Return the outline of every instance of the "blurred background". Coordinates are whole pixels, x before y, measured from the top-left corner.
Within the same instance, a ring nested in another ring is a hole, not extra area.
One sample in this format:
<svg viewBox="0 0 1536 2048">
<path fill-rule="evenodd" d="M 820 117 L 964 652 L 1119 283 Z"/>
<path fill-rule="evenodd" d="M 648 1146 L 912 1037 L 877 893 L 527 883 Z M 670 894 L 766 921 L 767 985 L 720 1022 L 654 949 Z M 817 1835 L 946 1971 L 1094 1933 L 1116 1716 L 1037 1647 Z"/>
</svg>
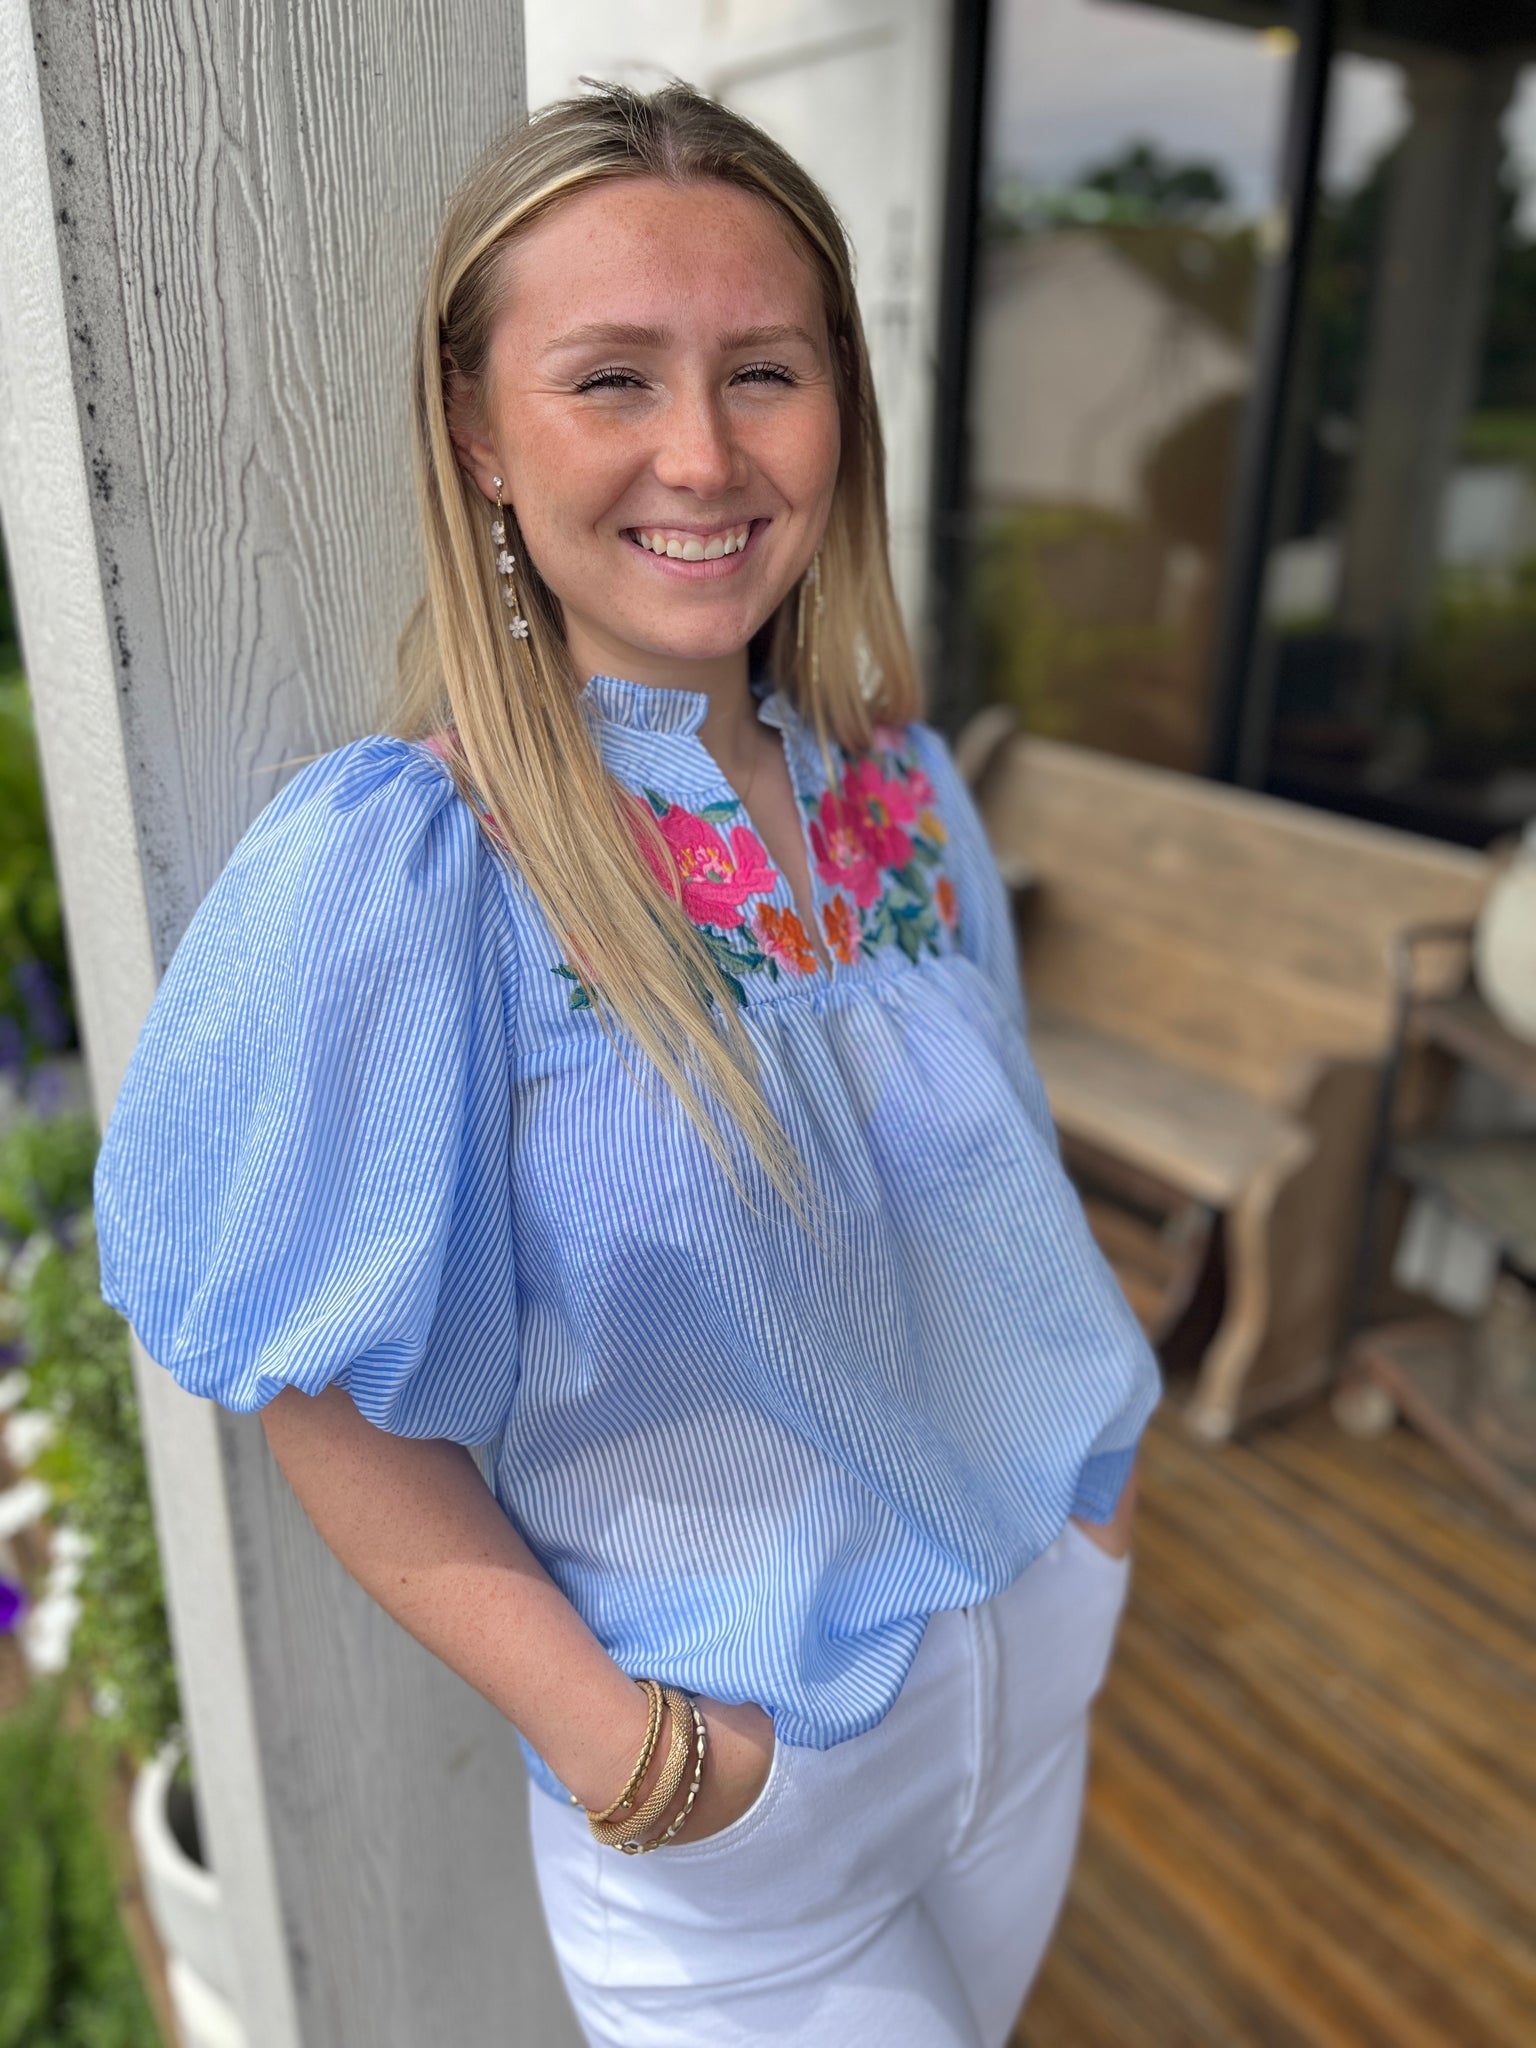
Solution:
<svg viewBox="0 0 1536 2048">
<path fill-rule="evenodd" d="M 1536 809 L 1536 540 L 1531 439 L 1536 399 L 1536 83 L 1528 9 L 1383 0 L 1341 9 L 1000 0 L 991 14 L 983 87 L 964 491 L 955 530 L 973 571 L 966 585 L 966 691 L 1013 701 L 1031 727 L 1156 764 L 1232 779 L 1302 801 L 1481 847 Z"/>
</svg>

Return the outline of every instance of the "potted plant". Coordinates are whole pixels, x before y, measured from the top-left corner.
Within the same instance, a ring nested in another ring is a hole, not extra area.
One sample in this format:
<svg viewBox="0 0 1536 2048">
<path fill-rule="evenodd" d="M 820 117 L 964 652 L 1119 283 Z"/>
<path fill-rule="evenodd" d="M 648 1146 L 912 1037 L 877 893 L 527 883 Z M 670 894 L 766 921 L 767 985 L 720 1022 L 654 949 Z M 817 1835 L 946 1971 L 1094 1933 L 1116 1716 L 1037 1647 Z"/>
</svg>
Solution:
<svg viewBox="0 0 1536 2048">
<path fill-rule="evenodd" d="M 51 1561 L 47 1578 L 26 1619 L 35 1662 L 81 1679 L 94 1704 L 97 1739 L 135 1771 L 128 1822 L 149 1911 L 166 1958 L 167 1984 L 183 2048 L 244 2048 L 233 1996 L 233 1966 L 218 1882 L 206 1861 L 181 1722 L 125 1324 L 101 1299 L 90 1191 L 98 1134 L 84 1111 L 42 1117 L 23 1111 L 0 1136 L 0 1310 L 20 1361 L 26 1389 L 10 1413 L 8 1432 L 28 1436 L 28 1479 L 50 1497 Z"/>
</svg>

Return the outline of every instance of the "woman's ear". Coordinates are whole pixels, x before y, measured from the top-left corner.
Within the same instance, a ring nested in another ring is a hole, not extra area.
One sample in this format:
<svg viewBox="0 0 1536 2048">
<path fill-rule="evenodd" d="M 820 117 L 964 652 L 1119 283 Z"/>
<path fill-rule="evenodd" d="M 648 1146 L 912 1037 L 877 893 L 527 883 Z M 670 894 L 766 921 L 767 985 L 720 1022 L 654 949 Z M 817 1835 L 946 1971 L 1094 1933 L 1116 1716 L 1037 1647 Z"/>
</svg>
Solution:
<svg viewBox="0 0 1536 2048">
<path fill-rule="evenodd" d="M 493 500 L 495 494 L 492 479 L 499 471 L 497 453 L 481 432 L 480 407 L 472 386 L 459 369 L 448 347 L 444 345 L 440 351 L 443 379 L 445 413 L 450 434 L 460 465 L 473 479 L 483 495 Z"/>
</svg>

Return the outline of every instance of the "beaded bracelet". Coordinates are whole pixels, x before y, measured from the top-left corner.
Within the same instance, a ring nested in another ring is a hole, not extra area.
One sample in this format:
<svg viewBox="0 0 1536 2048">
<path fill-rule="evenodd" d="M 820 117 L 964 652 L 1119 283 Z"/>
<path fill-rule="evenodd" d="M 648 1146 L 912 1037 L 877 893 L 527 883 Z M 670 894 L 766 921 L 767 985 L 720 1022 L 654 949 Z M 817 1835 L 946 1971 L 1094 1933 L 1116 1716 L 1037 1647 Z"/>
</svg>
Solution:
<svg viewBox="0 0 1536 2048">
<path fill-rule="evenodd" d="M 627 1810 L 652 1761 L 661 1725 L 663 1706 L 663 1690 L 655 1679 L 646 1677 L 635 1681 L 647 1695 L 649 1711 L 646 1737 L 638 1759 L 626 1783 L 616 1799 L 600 1811 L 586 1809 L 589 1824 L 609 1822 L 622 1808 Z M 572 1803 L 580 1803 L 572 1794 Z"/>
<path fill-rule="evenodd" d="M 620 1819 L 600 1822 L 589 1819 L 589 1828 L 594 1838 L 603 1845 L 616 1847 L 640 1837 L 659 1820 L 677 1793 L 686 1771 L 691 1742 L 684 1716 L 689 1704 L 686 1695 L 672 1688 L 663 1688 L 663 1696 L 670 1711 L 672 1731 L 668 1755 L 660 1778 L 652 1794 L 635 1812 Z"/>
<path fill-rule="evenodd" d="M 683 1825 L 692 1809 L 699 1790 L 706 1746 L 705 1724 L 695 1701 L 689 1695 L 688 1702 L 694 1720 L 696 1737 L 695 1762 L 692 1780 L 684 1805 L 665 1831 L 653 1840 L 624 1842 L 619 1845 L 624 1854 L 638 1854 L 657 1849 L 673 1838 Z"/>
</svg>

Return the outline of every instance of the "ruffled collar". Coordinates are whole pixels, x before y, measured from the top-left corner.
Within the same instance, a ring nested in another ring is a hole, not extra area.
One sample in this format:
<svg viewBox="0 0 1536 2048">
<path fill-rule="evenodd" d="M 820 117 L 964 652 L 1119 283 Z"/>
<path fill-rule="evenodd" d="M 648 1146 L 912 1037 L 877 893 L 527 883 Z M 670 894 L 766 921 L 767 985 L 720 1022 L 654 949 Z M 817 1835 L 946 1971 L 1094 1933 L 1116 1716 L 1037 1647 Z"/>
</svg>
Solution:
<svg viewBox="0 0 1536 2048">
<path fill-rule="evenodd" d="M 606 674 L 594 674 L 578 694 L 578 702 L 586 713 L 602 723 L 650 731 L 690 734 L 697 733 L 708 711 L 710 700 L 708 692 L 649 685 Z M 780 725 L 791 707 L 766 676 L 751 677 L 749 686 L 765 723 Z"/>
</svg>

